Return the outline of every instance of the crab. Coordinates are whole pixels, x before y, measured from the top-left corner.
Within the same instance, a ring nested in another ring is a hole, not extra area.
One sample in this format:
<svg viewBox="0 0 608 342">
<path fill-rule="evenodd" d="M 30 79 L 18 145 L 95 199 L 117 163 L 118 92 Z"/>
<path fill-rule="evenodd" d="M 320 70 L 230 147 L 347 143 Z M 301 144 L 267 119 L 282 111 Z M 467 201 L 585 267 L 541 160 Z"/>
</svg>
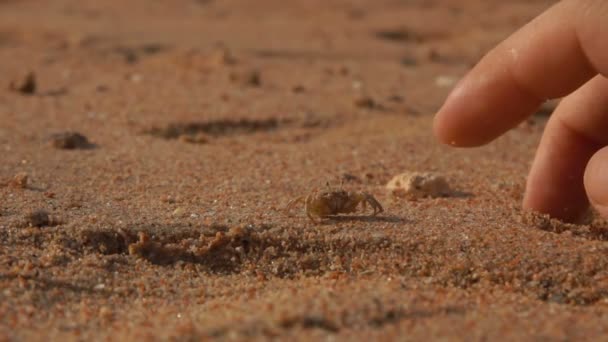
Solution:
<svg viewBox="0 0 608 342">
<path fill-rule="evenodd" d="M 298 203 L 304 202 L 305 211 L 310 220 L 315 223 L 319 223 L 320 219 L 335 215 L 352 213 L 356 211 L 359 204 L 361 204 L 365 210 L 368 203 L 373 210 L 372 217 L 384 211 L 380 203 L 370 193 L 355 191 L 347 191 L 341 188 L 338 190 L 334 190 L 327 184 L 328 189 L 324 191 L 314 190 L 309 195 L 299 197 L 289 202 L 285 209 L 288 214 Z"/>
</svg>

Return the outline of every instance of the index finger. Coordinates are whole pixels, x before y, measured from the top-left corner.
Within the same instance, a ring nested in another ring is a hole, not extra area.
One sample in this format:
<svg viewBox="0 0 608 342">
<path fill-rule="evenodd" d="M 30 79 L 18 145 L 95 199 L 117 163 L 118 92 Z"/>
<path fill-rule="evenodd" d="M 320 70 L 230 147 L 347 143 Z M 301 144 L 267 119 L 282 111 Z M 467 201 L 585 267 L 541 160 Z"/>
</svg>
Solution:
<svg viewBox="0 0 608 342">
<path fill-rule="evenodd" d="M 532 113 L 547 99 L 561 97 L 575 90 L 598 73 L 608 74 L 608 46 L 599 37 L 608 37 L 608 2 L 599 0 L 565 1 L 556 4 L 499 45 L 485 56 L 454 89 L 435 117 L 434 130 L 440 141 L 457 146 L 475 146 L 487 143 L 515 126 Z"/>
</svg>

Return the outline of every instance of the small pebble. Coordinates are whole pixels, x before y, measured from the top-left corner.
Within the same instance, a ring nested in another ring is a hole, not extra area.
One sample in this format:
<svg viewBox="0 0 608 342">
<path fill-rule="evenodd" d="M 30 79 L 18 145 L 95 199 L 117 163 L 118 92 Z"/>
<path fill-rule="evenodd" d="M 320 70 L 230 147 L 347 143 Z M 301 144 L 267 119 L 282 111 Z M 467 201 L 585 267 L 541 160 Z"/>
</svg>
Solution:
<svg viewBox="0 0 608 342">
<path fill-rule="evenodd" d="M 35 94 L 37 86 L 35 74 L 33 72 L 29 72 L 22 81 L 14 81 L 10 83 L 9 89 L 13 91 L 18 92 L 25 95 L 31 95 Z"/>
<path fill-rule="evenodd" d="M 41 227 L 50 225 L 51 221 L 49 213 L 44 210 L 36 210 L 31 212 L 26 215 L 25 220 L 27 225 L 33 227 Z"/>
<path fill-rule="evenodd" d="M 241 73 L 237 73 L 235 72 L 230 75 L 231 80 L 235 82 L 239 82 L 247 86 L 255 87 L 259 87 L 262 85 L 261 74 L 258 70 L 251 70 Z"/>
<path fill-rule="evenodd" d="M 60 149 L 84 149 L 89 148 L 93 146 L 88 140 L 86 136 L 76 132 L 64 132 L 51 135 L 50 140 L 53 147 Z"/>
<path fill-rule="evenodd" d="M 408 67 L 415 66 L 419 64 L 417 59 L 415 57 L 411 56 L 406 56 L 401 59 L 401 64 Z"/>
<path fill-rule="evenodd" d="M 361 183 L 362 181 L 359 177 L 350 173 L 343 173 L 341 179 L 344 182 L 348 182 Z"/>
<path fill-rule="evenodd" d="M 229 49 L 225 48 L 218 48 L 209 54 L 208 59 L 210 66 L 217 67 L 227 65 L 232 65 L 236 63 L 236 60 L 232 53 Z"/>
<path fill-rule="evenodd" d="M 99 318 L 105 321 L 110 321 L 113 319 L 114 315 L 112 309 L 109 308 L 105 306 L 99 309 Z"/>
<path fill-rule="evenodd" d="M 304 93 L 306 90 L 307 89 L 303 86 L 301 85 L 297 85 L 292 88 L 292 92 L 297 93 Z"/>
<path fill-rule="evenodd" d="M 143 76 L 140 74 L 134 73 L 136 74 L 129 75 L 128 79 L 132 82 L 135 83 L 141 83 L 143 80 Z"/>
<path fill-rule="evenodd" d="M 373 109 L 378 107 L 378 105 L 374 99 L 370 97 L 363 97 L 356 99 L 354 102 L 355 106 L 362 108 L 369 109 Z"/>
<path fill-rule="evenodd" d="M 172 212 L 172 216 L 183 216 L 185 212 L 185 209 L 182 207 L 178 207 Z"/>
<path fill-rule="evenodd" d="M 435 82 L 436 86 L 440 87 L 441 88 L 445 88 L 454 86 L 458 80 L 456 77 L 444 75 L 443 75 L 436 77 Z"/>
<path fill-rule="evenodd" d="M 27 188 L 28 184 L 28 174 L 24 172 L 23 172 L 16 174 L 9 184 L 13 187 L 23 189 Z"/>
</svg>

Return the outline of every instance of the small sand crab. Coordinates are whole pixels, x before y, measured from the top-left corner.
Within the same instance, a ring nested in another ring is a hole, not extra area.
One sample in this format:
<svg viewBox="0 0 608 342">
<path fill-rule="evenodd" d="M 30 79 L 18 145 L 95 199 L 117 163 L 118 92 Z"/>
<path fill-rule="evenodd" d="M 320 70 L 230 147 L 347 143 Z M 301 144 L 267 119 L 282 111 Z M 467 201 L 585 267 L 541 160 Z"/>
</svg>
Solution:
<svg viewBox="0 0 608 342">
<path fill-rule="evenodd" d="M 328 183 L 328 189 L 324 191 L 315 190 L 307 196 L 302 196 L 295 199 L 288 203 L 286 210 L 288 212 L 296 205 L 303 201 L 305 206 L 305 211 L 307 215 L 313 222 L 318 223 L 315 217 L 322 218 L 343 213 L 351 213 L 355 212 L 360 202 L 365 210 L 368 203 L 373 208 L 373 216 L 384 211 L 381 205 L 371 194 L 365 192 L 347 191 L 343 189 L 336 190 L 332 190 Z"/>
</svg>

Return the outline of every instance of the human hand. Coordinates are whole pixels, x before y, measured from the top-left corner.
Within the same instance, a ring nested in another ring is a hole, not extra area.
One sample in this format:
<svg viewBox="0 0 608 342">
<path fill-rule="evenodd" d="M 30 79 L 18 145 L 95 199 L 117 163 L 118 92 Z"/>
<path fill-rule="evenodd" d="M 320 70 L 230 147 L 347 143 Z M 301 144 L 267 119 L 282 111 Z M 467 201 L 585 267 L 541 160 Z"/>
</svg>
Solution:
<svg viewBox="0 0 608 342">
<path fill-rule="evenodd" d="M 603 217 L 608 216 L 608 0 L 565 0 L 556 4 L 489 52 L 454 89 L 435 118 L 434 131 L 441 142 L 454 146 L 469 147 L 485 144 L 512 128 L 536 111 L 545 100 L 565 96 L 548 121 L 529 175 L 523 203 L 524 208 L 541 212 L 566 221 L 575 221 L 585 212 L 591 202 Z"/>
</svg>

